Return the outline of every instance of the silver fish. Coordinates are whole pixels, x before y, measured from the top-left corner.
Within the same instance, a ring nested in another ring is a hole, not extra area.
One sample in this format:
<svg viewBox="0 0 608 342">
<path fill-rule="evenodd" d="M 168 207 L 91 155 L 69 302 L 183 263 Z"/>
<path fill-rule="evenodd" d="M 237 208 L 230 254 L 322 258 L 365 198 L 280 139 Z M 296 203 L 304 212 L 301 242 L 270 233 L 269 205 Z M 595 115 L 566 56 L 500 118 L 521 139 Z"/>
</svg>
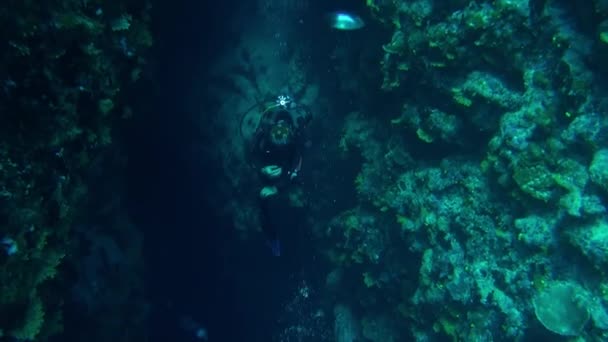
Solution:
<svg viewBox="0 0 608 342">
<path fill-rule="evenodd" d="M 328 15 L 328 19 L 331 27 L 338 30 L 357 30 L 362 28 L 365 26 L 365 22 L 357 15 L 352 13 L 346 12 L 333 12 Z"/>
</svg>

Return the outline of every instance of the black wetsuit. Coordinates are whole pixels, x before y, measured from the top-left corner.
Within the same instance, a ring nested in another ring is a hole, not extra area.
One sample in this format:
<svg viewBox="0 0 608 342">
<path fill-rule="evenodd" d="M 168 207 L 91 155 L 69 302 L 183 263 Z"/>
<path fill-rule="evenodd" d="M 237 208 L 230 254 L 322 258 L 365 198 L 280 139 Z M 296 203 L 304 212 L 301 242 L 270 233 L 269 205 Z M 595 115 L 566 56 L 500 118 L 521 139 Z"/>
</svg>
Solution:
<svg viewBox="0 0 608 342">
<path fill-rule="evenodd" d="M 277 187 L 279 194 L 294 181 L 293 173 L 298 172 L 302 162 L 303 132 L 311 117 L 309 112 L 303 106 L 290 110 L 279 108 L 269 113 L 263 117 L 254 140 L 254 151 L 258 172 L 265 166 L 272 165 L 279 166 L 282 170 L 281 175 L 273 179 L 260 174 L 262 185 L 260 190 L 265 187 Z M 280 255 L 280 248 L 277 227 L 273 224 L 271 208 L 271 201 L 276 195 L 265 197 L 260 194 L 259 198 L 260 214 L 260 223 L 272 250 L 274 255 Z M 272 142 L 271 130 L 279 121 L 283 121 L 291 127 L 292 133 L 289 140 L 284 144 L 276 144 Z"/>
</svg>

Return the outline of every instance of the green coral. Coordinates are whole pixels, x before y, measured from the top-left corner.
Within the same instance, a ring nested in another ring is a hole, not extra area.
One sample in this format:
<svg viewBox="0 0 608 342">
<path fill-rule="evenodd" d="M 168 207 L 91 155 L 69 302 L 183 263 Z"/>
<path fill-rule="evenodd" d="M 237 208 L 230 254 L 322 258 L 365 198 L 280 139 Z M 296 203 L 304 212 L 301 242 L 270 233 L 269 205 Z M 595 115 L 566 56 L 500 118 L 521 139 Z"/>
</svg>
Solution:
<svg viewBox="0 0 608 342">
<path fill-rule="evenodd" d="M 595 153 L 593 159 L 589 168 L 589 172 L 592 182 L 604 190 L 608 192 L 608 149 L 601 149 Z"/>
<path fill-rule="evenodd" d="M 61 293 L 55 290 L 65 284 L 61 266 L 68 259 L 81 257 L 73 253 L 74 236 L 71 230 L 76 214 L 85 216 L 82 198 L 87 194 L 84 182 L 91 167 L 90 161 L 99 159 L 100 147 L 110 144 L 113 131 L 129 99 L 127 94 L 134 70 L 142 68 L 145 62 L 145 49 L 152 41 L 149 29 L 149 7 L 141 0 L 138 5 L 122 1 L 107 3 L 72 0 L 57 2 L 34 3 L 30 1 L 0 4 L 0 20 L 7 45 L 1 69 L 8 86 L 0 103 L 0 111 L 4 113 L 0 133 L 0 194 L 3 204 L 0 208 L 0 215 L 3 219 L 2 234 L 16 241 L 20 251 L 1 260 L 0 272 L 0 327 L 5 335 L 21 340 L 44 341 L 61 330 Z M 120 18 L 120 31 L 112 31 L 112 18 Z M 129 50 L 121 49 L 121 40 L 125 42 Z"/>
<path fill-rule="evenodd" d="M 133 20 L 132 16 L 128 14 L 122 14 L 121 16 L 115 19 L 111 22 L 111 27 L 112 31 L 124 31 L 129 30 L 130 27 Z"/>
<path fill-rule="evenodd" d="M 108 98 L 104 98 L 99 101 L 98 106 L 100 113 L 105 116 L 106 115 L 114 108 L 114 104 L 112 100 Z"/>
<path fill-rule="evenodd" d="M 34 297 L 29 305 L 26 310 L 23 318 L 23 322 L 21 326 L 13 330 L 9 333 L 12 337 L 21 340 L 35 340 L 42 328 L 44 322 L 44 318 L 45 314 L 44 309 L 42 302 L 39 297 Z"/>
<path fill-rule="evenodd" d="M 555 187 L 556 183 L 552 174 L 546 166 L 542 165 L 532 165 L 516 168 L 513 177 L 513 178 L 523 192 L 526 193 L 534 198 L 547 202 L 554 196 Z"/>
<path fill-rule="evenodd" d="M 406 51 L 405 50 L 405 37 L 402 31 L 396 31 L 393 35 L 393 36 L 390 43 L 383 45 L 383 50 L 390 54 L 401 54 Z"/>
</svg>

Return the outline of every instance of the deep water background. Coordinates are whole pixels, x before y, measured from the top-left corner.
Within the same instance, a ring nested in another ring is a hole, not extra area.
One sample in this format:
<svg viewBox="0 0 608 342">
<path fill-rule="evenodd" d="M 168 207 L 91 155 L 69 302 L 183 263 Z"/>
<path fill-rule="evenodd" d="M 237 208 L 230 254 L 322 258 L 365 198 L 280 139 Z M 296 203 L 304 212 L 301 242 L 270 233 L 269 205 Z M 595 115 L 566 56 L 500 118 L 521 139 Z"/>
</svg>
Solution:
<svg viewBox="0 0 608 342">
<path fill-rule="evenodd" d="M 179 322 L 188 316 L 208 330 L 210 341 L 271 341 L 286 303 L 292 296 L 299 277 L 310 257 L 301 227 L 297 227 L 289 234 L 283 234 L 284 256 L 272 259 L 262 237 L 243 242 L 234 235 L 230 220 L 221 216 L 211 201 L 210 186 L 222 173 L 210 156 L 202 154 L 196 146 L 214 144 L 211 137 L 202 136 L 196 122 L 201 122 L 197 108 L 216 105 L 203 94 L 194 95 L 192 90 L 211 80 L 210 67 L 220 57 L 238 44 L 239 36 L 231 24 L 243 3 L 235 0 L 215 2 L 178 0 L 154 3 L 153 31 L 155 42 L 145 85 L 134 97 L 136 115 L 126 130 L 129 163 L 127 179 L 129 210 L 135 223 L 144 233 L 147 294 L 150 299 L 150 341 L 195 341 L 191 332 L 184 330 Z M 312 5 L 307 14 L 309 32 L 301 33 L 313 35 L 326 29 L 323 14 L 331 9 L 352 7 L 354 0 Z M 322 61 L 327 53 L 319 47 L 312 57 Z M 246 5 L 255 8 L 255 0 Z"/>
<path fill-rule="evenodd" d="M 209 184 L 222 174 L 208 156 L 197 153 L 195 145 L 214 143 L 209 137 L 200 136 L 196 123 L 199 119 L 189 105 L 195 101 L 206 102 L 207 98 L 191 99 L 192 89 L 201 85 L 209 75 L 209 66 L 238 40 L 237 32 L 230 32 L 230 24 L 239 1 L 179 1 L 157 2 L 154 6 L 155 47 L 147 85 L 136 98 L 138 114 L 132 123 L 128 135 L 129 174 L 128 178 L 129 206 L 136 224 L 144 231 L 147 292 L 150 298 L 150 341 L 194 341 L 193 335 L 179 327 L 182 317 L 190 317 L 207 328 L 211 341 L 270 341 L 277 318 L 292 289 L 292 275 L 298 271 L 301 261 L 295 253 L 289 253 L 278 259 L 271 258 L 262 241 L 240 241 L 233 235 L 230 223 L 219 215 L 209 201 Z"/>
<path fill-rule="evenodd" d="M 150 86 L 139 96 L 140 112 L 131 129 L 130 142 L 129 182 L 130 202 L 136 224 L 143 229 L 145 236 L 146 282 L 151 303 L 150 328 L 151 341 L 181 341 L 194 340 L 192 335 L 180 328 L 180 318 L 187 316 L 207 327 L 212 340 L 228 341 L 245 340 L 268 340 L 265 329 L 269 326 L 273 308 L 268 302 L 252 302 L 265 297 L 264 293 L 271 276 L 279 276 L 258 262 L 243 257 L 248 253 L 244 246 L 231 246 L 230 228 L 205 201 L 208 182 L 218 177 L 217 170 L 207 164 L 206 156 L 190 153 L 195 142 L 206 137 L 198 136 L 194 118 L 187 105 L 191 88 L 200 82 L 194 75 L 205 76 L 205 66 L 212 64 L 226 46 L 228 35 L 226 24 L 235 1 L 212 2 L 172 1 L 155 3 L 155 47 Z M 246 260 L 250 261 L 251 278 L 236 272 Z M 268 310 L 266 314 L 254 311 L 263 305 Z M 253 296 L 255 290 L 261 296 Z"/>
</svg>

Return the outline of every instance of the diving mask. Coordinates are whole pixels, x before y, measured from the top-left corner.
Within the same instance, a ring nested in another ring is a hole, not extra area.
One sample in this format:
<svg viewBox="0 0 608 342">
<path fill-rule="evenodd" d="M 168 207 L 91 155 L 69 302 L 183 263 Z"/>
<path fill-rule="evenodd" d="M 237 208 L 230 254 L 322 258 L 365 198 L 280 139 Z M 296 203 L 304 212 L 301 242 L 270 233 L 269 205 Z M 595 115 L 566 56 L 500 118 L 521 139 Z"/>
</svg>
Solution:
<svg viewBox="0 0 608 342">
<path fill-rule="evenodd" d="M 270 133 L 270 139 L 273 144 L 281 146 L 289 143 L 291 139 L 292 135 L 292 127 L 288 123 L 283 120 L 280 120 L 271 128 Z"/>
</svg>

